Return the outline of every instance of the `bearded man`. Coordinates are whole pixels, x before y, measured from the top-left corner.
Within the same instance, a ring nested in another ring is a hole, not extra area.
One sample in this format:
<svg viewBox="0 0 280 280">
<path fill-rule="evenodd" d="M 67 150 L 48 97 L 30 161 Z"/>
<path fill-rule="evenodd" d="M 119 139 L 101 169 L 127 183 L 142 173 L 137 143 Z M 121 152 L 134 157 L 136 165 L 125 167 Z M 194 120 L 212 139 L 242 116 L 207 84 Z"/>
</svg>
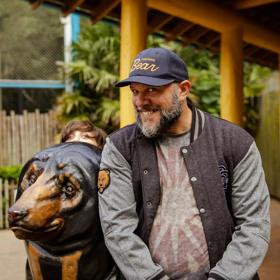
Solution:
<svg viewBox="0 0 280 280">
<path fill-rule="evenodd" d="M 106 244 L 120 270 L 122 279 L 135 280 L 177 279 L 182 280 L 203 280 L 207 279 L 242 280 L 258 279 L 257 271 L 267 251 L 270 232 L 269 205 L 269 195 L 259 153 L 253 138 L 241 128 L 224 120 L 212 116 L 196 108 L 188 98 L 191 86 L 185 64 L 175 53 L 163 48 L 151 48 L 140 52 L 134 61 L 128 78 L 117 83 L 117 87 L 130 86 L 138 123 L 120 129 L 108 137 L 102 154 L 99 199 L 100 216 Z"/>
</svg>

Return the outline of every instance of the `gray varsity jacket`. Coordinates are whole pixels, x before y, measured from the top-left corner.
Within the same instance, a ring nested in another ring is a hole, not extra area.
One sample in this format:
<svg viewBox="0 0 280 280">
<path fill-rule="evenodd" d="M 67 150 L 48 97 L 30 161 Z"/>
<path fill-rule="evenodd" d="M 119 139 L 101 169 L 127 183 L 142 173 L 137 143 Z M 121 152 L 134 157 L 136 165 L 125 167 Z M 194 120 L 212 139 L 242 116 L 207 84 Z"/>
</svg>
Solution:
<svg viewBox="0 0 280 280">
<path fill-rule="evenodd" d="M 182 154 L 185 160 L 202 222 L 208 247 L 210 263 L 210 270 L 205 279 L 247 280 L 258 279 L 256 272 L 262 262 L 267 250 L 270 233 L 269 204 L 269 195 L 261 163 L 261 159 L 253 138 L 244 130 L 226 121 L 211 116 L 193 108 L 193 115 L 191 143 L 188 147 L 181 147 Z M 152 140 L 145 137 L 141 134 L 135 124 L 119 130 L 108 137 L 102 155 L 101 168 L 110 171 L 110 184 L 99 197 L 99 206 L 101 222 L 105 237 L 106 244 L 126 280 L 161 279 L 165 275 L 161 267 L 153 262 L 146 244 L 160 200 L 160 187 L 155 148 Z"/>
</svg>

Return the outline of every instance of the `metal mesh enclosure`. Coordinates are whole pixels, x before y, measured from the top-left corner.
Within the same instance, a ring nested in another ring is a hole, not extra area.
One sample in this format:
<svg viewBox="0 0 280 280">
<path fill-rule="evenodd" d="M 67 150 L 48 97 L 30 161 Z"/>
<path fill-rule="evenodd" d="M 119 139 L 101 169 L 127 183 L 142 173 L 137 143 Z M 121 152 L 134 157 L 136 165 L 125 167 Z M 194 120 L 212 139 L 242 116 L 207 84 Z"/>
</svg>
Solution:
<svg viewBox="0 0 280 280">
<path fill-rule="evenodd" d="M 63 60 L 64 45 L 63 44 L 63 26 L 60 21 L 60 10 L 42 5 L 37 11 L 32 11 L 28 2 L 16 0 L 11 0 L 7 1 L 1 1 L 0 6 L 0 38 L 1 42 L 0 47 L 0 79 L 25 80 L 59 80 L 58 68 L 55 62 Z"/>
<path fill-rule="evenodd" d="M 47 84 L 52 80 L 59 80 L 62 78 L 57 65 L 57 61 L 64 61 L 64 27 L 60 19 L 60 10 L 47 6 L 42 5 L 34 12 L 27 1 L 19 0 L 10 0 L 8 1 L 0 1 L 0 81 L 10 82 L 16 86 L 10 88 L 0 87 L 0 108 L 8 111 L 13 110 L 17 113 L 22 113 L 23 110 L 33 111 L 38 108 L 42 112 L 46 112 L 53 107 L 57 93 L 61 93 L 62 89 L 36 88 L 27 88 L 20 85 L 24 81 L 29 81 L 29 85 L 34 83 L 39 80 L 43 83 Z"/>
</svg>

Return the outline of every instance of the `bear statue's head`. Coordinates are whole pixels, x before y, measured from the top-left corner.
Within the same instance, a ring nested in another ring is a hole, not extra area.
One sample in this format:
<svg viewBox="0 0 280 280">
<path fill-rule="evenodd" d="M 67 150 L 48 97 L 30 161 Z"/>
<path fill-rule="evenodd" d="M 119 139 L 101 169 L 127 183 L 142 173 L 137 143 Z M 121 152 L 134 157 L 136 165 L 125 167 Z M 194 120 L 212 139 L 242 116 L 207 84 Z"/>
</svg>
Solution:
<svg viewBox="0 0 280 280">
<path fill-rule="evenodd" d="M 9 209 L 9 224 L 17 238 L 22 239 L 36 241 L 44 245 L 61 244 L 85 242 L 97 235 L 101 234 L 100 224 L 98 215 L 97 192 L 97 181 L 101 152 L 100 150 L 89 144 L 78 142 L 60 144 L 47 149 L 40 152 L 27 162 L 23 169 L 19 179 L 16 201 L 14 205 Z"/>
</svg>

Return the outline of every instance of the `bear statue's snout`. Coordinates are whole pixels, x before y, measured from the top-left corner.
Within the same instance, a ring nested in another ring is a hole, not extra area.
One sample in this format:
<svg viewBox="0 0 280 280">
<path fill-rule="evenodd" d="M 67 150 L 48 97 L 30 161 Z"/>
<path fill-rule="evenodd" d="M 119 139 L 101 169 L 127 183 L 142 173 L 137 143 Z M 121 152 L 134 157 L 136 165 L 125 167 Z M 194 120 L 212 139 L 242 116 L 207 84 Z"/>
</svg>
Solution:
<svg viewBox="0 0 280 280">
<path fill-rule="evenodd" d="M 16 209 L 12 207 L 8 211 L 8 219 L 9 225 L 10 227 L 16 224 L 24 218 L 28 213 L 28 211 L 23 209 Z"/>
</svg>

